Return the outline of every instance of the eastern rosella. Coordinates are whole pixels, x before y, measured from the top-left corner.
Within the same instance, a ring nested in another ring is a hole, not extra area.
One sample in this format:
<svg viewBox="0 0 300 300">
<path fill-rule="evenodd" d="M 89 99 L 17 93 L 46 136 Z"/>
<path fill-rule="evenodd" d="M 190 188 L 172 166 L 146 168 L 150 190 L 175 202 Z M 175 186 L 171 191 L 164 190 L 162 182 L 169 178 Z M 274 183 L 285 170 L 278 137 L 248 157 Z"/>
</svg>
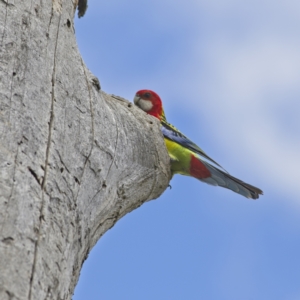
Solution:
<svg viewBox="0 0 300 300">
<path fill-rule="evenodd" d="M 217 163 L 207 155 L 204 151 L 191 141 L 172 125 L 167 123 L 160 97 L 154 92 L 150 90 L 139 90 L 134 97 L 134 104 L 147 113 L 159 119 L 161 123 L 161 128 L 169 155 L 171 162 L 171 168 L 172 174 L 176 173 L 190 176 L 212 185 L 215 185 L 227 188 L 248 198 L 257 199 L 263 192 L 258 188 L 244 182 L 232 176 Z"/>
</svg>

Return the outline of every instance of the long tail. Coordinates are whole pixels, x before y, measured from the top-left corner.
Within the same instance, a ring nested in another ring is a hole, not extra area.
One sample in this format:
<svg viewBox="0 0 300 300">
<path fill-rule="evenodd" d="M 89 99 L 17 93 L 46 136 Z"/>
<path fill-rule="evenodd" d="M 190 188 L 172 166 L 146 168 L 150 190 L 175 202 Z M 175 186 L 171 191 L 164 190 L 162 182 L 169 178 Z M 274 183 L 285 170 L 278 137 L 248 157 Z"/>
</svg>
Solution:
<svg viewBox="0 0 300 300">
<path fill-rule="evenodd" d="M 259 195 L 263 195 L 263 191 L 256 187 L 246 183 L 232 176 L 224 171 L 221 170 L 216 168 L 208 163 L 202 160 L 201 161 L 209 171 L 211 176 L 204 178 L 197 178 L 200 180 L 207 183 L 212 185 L 219 186 L 229 189 L 246 197 L 247 198 L 254 199 L 258 199 Z"/>
</svg>

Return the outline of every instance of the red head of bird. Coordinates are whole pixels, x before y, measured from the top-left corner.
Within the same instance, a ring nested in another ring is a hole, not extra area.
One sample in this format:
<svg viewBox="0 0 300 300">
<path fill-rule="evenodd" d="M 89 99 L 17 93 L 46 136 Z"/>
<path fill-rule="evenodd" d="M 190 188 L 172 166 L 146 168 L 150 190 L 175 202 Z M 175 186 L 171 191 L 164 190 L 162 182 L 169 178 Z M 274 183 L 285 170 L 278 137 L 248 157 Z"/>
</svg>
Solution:
<svg viewBox="0 0 300 300">
<path fill-rule="evenodd" d="M 161 121 L 161 120 L 165 120 L 165 117 L 162 105 L 162 102 L 158 94 L 157 94 L 153 91 L 144 89 L 146 90 L 141 90 L 137 92 L 134 98 L 134 103 L 140 108 L 147 113 L 157 118 Z"/>
</svg>

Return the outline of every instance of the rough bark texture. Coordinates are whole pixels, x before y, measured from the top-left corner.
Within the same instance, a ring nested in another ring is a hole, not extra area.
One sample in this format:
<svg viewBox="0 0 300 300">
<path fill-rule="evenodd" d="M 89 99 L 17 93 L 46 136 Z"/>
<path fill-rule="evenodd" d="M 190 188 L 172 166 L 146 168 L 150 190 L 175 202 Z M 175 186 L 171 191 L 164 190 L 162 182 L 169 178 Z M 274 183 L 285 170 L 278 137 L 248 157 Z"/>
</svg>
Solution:
<svg viewBox="0 0 300 300">
<path fill-rule="evenodd" d="M 78 51 L 74 33 L 73 20 L 76 4 L 76 0 L 31 0 L 0 0 L 0 299 L 70 299 L 79 275 L 82 264 L 96 241 L 123 216 L 148 200 L 157 198 L 167 186 L 170 178 L 169 159 L 156 121 L 124 100 L 106 94 L 100 90 L 95 79 L 86 68 Z"/>
</svg>

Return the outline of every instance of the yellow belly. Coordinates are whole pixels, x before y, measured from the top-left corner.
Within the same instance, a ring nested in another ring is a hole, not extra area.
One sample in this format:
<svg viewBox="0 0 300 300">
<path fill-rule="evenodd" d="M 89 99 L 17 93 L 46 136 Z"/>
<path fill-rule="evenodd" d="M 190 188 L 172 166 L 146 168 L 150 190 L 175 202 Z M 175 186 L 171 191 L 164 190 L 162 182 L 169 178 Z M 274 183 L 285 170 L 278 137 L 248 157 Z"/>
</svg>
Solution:
<svg viewBox="0 0 300 300">
<path fill-rule="evenodd" d="M 178 173 L 184 175 L 190 175 L 190 164 L 191 156 L 192 152 L 191 151 L 176 143 L 172 141 L 165 138 L 165 143 L 168 150 L 169 155 L 171 159 L 171 169 L 173 173 Z"/>
</svg>

